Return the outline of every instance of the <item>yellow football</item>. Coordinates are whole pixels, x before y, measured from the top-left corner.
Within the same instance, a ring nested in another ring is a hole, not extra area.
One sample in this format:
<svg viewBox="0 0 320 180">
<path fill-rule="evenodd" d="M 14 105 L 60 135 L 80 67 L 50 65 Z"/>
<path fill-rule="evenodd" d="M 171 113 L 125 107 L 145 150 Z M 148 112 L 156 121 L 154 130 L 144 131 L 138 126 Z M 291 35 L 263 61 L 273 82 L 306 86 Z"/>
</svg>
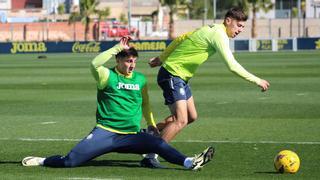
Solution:
<svg viewBox="0 0 320 180">
<path fill-rule="evenodd" d="M 295 152 L 288 150 L 283 150 L 279 152 L 274 159 L 274 166 L 277 171 L 281 173 L 295 173 L 299 170 L 300 164 L 300 160 L 298 156 Z"/>
</svg>

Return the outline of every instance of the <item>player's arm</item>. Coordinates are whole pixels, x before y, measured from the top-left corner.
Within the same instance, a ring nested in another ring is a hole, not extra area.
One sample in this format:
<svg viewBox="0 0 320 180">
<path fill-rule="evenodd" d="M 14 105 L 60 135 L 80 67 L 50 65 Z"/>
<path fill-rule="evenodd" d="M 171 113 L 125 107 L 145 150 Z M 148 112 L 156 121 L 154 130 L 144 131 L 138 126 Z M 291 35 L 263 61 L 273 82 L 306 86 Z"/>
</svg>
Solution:
<svg viewBox="0 0 320 180">
<path fill-rule="evenodd" d="M 155 119 L 154 121 L 153 113 L 152 113 L 149 101 L 148 89 L 147 84 L 143 87 L 142 92 L 142 100 L 143 98 L 142 105 L 142 109 L 144 118 L 146 121 L 149 129 L 153 131 L 157 134 L 159 134 L 159 132 L 156 126 Z"/>
<path fill-rule="evenodd" d="M 97 85 L 99 89 L 103 89 L 106 86 L 109 75 L 109 69 L 103 66 L 103 65 L 115 55 L 120 52 L 124 48 L 119 44 L 116 45 L 110 49 L 107 50 L 101 53 L 97 56 L 95 57 L 91 63 L 90 70 L 91 68 L 91 72 L 94 78 L 97 82 Z"/>
<path fill-rule="evenodd" d="M 152 67 L 160 66 L 176 48 L 179 45 L 190 35 L 194 32 L 188 32 L 178 37 L 172 41 L 169 45 L 160 55 L 161 56 L 155 57 L 150 59 L 149 64 Z"/>
<path fill-rule="evenodd" d="M 120 43 L 115 45 L 114 47 L 103 52 L 94 58 L 92 62 L 90 67 L 92 74 L 94 78 L 97 82 L 97 85 L 99 89 L 103 89 L 107 84 L 107 82 L 109 75 L 109 69 L 103 66 L 111 57 L 117 54 L 124 49 L 128 49 L 130 48 L 128 43 L 131 39 L 131 37 L 129 36 L 125 36 L 120 39 Z"/>
<path fill-rule="evenodd" d="M 235 59 L 230 49 L 229 44 L 229 40 L 227 36 L 222 33 L 218 33 L 214 36 L 215 40 L 212 44 L 214 44 L 213 45 L 219 53 L 224 61 L 227 65 L 230 71 L 231 71 L 246 80 L 256 84 L 261 87 L 263 91 L 267 90 L 269 86 L 269 83 L 265 80 L 259 78 L 249 72 L 238 63 Z"/>
</svg>

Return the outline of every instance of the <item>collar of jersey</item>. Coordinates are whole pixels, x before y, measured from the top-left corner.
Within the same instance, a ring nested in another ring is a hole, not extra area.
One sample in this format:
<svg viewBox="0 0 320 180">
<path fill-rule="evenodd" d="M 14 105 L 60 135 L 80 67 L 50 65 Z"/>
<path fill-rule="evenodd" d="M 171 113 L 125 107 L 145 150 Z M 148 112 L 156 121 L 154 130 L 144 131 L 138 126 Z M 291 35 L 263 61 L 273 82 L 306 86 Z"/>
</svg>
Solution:
<svg viewBox="0 0 320 180">
<path fill-rule="evenodd" d="M 130 75 L 125 75 L 118 71 L 117 67 L 115 67 L 115 72 L 116 70 L 117 74 L 126 78 L 132 78 L 132 75 L 133 73 L 128 74 Z"/>
<path fill-rule="evenodd" d="M 226 28 L 227 27 L 223 24 L 220 25 L 222 26 L 224 31 L 227 32 Z"/>
</svg>

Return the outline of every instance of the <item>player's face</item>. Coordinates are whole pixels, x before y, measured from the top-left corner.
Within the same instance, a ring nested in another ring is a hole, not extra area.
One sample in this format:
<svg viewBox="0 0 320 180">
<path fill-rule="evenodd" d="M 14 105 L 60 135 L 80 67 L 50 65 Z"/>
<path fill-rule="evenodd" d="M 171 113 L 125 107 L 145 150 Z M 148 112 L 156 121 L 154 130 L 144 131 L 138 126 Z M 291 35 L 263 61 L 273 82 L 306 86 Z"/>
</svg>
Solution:
<svg viewBox="0 0 320 180">
<path fill-rule="evenodd" d="M 240 33 L 244 30 L 244 28 L 245 22 L 243 21 L 239 21 L 235 19 L 227 17 L 225 23 L 228 37 L 233 38 L 234 38 Z"/>
<path fill-rule="evenodd" d="M 117 70 L 124 75 L 130 75 L 134 70 L 136 65 L 137 57 L 130 56 L 128 57 L 121 58 L 117 60 Z"/>
</svg>

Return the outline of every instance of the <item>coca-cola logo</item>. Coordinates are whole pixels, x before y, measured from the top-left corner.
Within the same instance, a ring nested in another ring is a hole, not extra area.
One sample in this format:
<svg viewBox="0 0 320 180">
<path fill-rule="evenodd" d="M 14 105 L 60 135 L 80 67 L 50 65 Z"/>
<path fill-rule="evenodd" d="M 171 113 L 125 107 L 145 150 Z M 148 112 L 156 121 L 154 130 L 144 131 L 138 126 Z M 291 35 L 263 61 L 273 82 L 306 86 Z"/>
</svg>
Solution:
<svg viewBox="0 0 320 180">
<path fill-rule="evenodd" d="M 100 42 L 94 42 L 84 43 L 76 42 L 74 44 L 73 43 L 72 52 L 76 53 L 80 53 L 95 52 L 100 52 Z"/>
</svg>

